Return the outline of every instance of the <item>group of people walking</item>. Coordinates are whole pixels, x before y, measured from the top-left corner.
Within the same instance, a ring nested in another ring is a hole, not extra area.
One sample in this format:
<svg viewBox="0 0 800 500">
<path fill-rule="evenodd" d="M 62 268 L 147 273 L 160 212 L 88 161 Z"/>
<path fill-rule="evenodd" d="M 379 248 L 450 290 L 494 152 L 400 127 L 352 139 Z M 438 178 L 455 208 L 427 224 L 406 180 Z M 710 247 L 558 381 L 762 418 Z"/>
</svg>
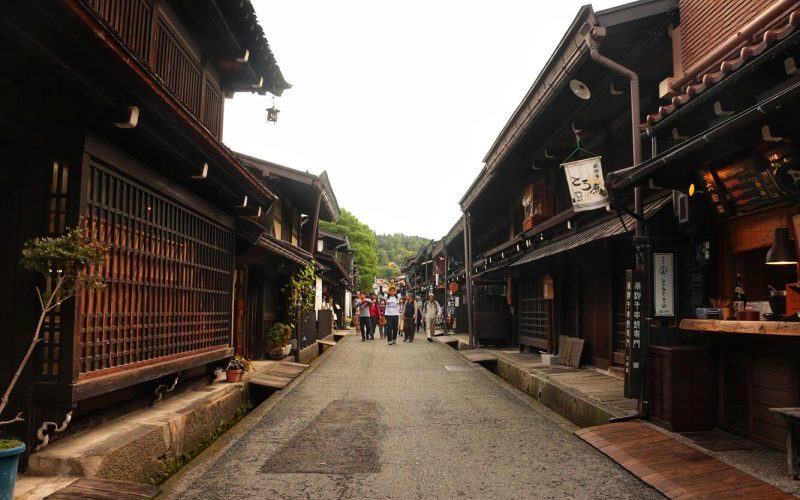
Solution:
<svg viewBox="0 0 800 500">
<path fill-rule="evenodd" d="M 437 318 L 441 316 L 442 312 L 441 306 L 436 302 L 434 294 L 430 294 L 425 302 L 420 303 L 411 293 L 407 293 L 405 297 L 397 297 L 397 290 L 394 286 L 390 286 L 386 298 L 380 298 L 374 293 L 369 296 L 359 291 L 355 304 L 358 324 L 361 334 L 362 341 L 374 340 L 376 328 L 379 334 L 379 338 L 386 338 L 388 345 L 396 344 L 398 334 L 403 336 L 403 342 L 413 342 L 415 334 L 423 325 L 427 333 L 427 340 L 432 343 Z"/>
</svg>

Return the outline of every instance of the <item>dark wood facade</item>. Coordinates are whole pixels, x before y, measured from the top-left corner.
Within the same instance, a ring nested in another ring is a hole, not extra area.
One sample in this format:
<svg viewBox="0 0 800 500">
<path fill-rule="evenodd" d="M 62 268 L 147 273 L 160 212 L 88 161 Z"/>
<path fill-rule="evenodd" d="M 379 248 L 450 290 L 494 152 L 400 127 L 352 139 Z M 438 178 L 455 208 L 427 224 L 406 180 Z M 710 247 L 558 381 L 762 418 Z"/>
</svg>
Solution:
<svg viewBox="0 0 800 500">
<path fill-rule="evenodd" d="M 95 270 L 105 285 L 101 291 L 84 291 L 47 317 L 41 344 L 12 397 L 9 412 L 23 411 L 26 422 L 10 430 L 35 448 L 35 429 L 45 420 L 60 422 L 68 411 L 74 411 L 73 427 L 87 426 L 88 417 L 117 405 L 148 400 L 157 384 L 167 378 L 184 380 L 201 375 L 234 353 L 232 306 L 235 276 L 237 218 L 268 210 L 275 196 L 220 143 L 224 94 L 241 90 L 240 85 L 262 81 L 262 88 L 279 93 L 287 86 L 265 44 L 236 27 L 253 7 L 247 2 L 222 8 L 217 18 L 198 18 L 186 13 L 184 3 L 153 0 L 64 1 L 48 3 L 11 2 L 0 8 L 5 70 L 0 78 L 7 104 L 0 111 L 3 152 L 0 166 L 1 202 L 8 216 L 0 222 L 4 235 L 0 296 L 6 325 L 0 357 L 0 379 L 9 380 L 34 329 L 36 310 L 34 287 L 38 282 L 18 265 L 21 245 L 31 237 L 60 234 L 66 227 L 84 226 L 88 238 L 106 244 L 111 252 L 104 265 Z M 240 62 L 232 68 L 223 63 L 248 49 L 263 58 L 258 65 Z M 222 54 L 212 47 L 228 47 Z"/>
<path fill-rule="evenodd" d="M 675 49 L 682 56 L 685 75 L 675 74 L 683 83 L 671 86 L 666 104 L 647 116 L 641 128 L 661 153 L 628 171 L 632 182 L 620 182 L 621 176 L 608 176 L 609 187 L 621 196 L 629 196 L 632 186 L 650 184 L 679 190 L 676 202 L 692 182 L 701 187 L 701 194 L 684 198 L 681 219 L 652 243 L 657 251 L 673 252 L 676 259 L 676 317 L 653 321 L 647 398 L 656 422 L 678 431 L 717 426 L 774 448 L 785 447 L 785 422 L 768 408 L 799 406 L 800 401 L 798 353 L 800 334 L 792 323 L 786 335 L 777 335 L 771 321 L 743 321 L 738 329 L 733 322 L 694 320 L 697 307 L 707 306 L 709 297 L 732 298 L 737 274 L 742 276 L 749 303 L 766 303 L 769 284 L 781 289 L 798 280 L 797 265 L 766 265 L 766 258 L 777 228 L 789 228 L 796 246 L 797 238 L 791 220 L 800 207 L 792 186 L 781 185 L 780 173 L 793 168 L 800 123 L 794 112 L 800 92 L 783 63 L 798 56 L 800 37 L 797 30 L 800 2 L 750 2 L 745 9 L 737 9 L 734 1 L 711 14 L 698 2 L 680 1 L 682 34 Z M 720 54 L 703 69 L 694 64 L 703 54 Z M 722 51 L 716 50 L 733 38 L 733 31 L 748 33 Z M 731 173 L 752 175 L 750 183 L 728 179 Z M 748 185 L 757 186 L 754 197 L 744 196 Z M 648 167 L 667 158 L 659 169 Z M 681 382 L 688 379 L 697 381 L 689 387 Z"/>
<path fill-rule="evenodd" d="M 551 60 L 497 138 L 484 160 L 487 166 L 461 200 L 462 211 L 469 214 L 472 297 L 475 339 L 556 353 L 559 335 L 585 338 L 584 362 L 620 375 L 624 361 L 624 279 L 626 270 L 635 267 L 633 244 L 624 235 L 632 232 L 636 222 L 628 216 L 627 223 L 614 222 L 623 212 L 613 215 L 604 211 L 580 212 L 573 210 L 570 191 L 560 164 L 567 157 L 601 156 L 604 173 L 628 167 L 633 163 L 629 82 L 591 59 L 589 45 L 595 44 L 602 55 L 636 72 L 640 82 L 640 102 L 657 103 L 658 83 L 672 72 L 672 49 L 668 33 L 677 19 L 676 2 L 654 2 L 645 9 L 643 2 L 634 3 L 606 11 L 594 12 L 589 6 L 581 9 Z M 591 99 L 579 99 L 570 89 L 565 72 L 591 89 Z M 489 313 L 491 321 L 476 320 Z M 650 154 L 648 143 L 644 145 L 645 154 Z"/>
</svg>

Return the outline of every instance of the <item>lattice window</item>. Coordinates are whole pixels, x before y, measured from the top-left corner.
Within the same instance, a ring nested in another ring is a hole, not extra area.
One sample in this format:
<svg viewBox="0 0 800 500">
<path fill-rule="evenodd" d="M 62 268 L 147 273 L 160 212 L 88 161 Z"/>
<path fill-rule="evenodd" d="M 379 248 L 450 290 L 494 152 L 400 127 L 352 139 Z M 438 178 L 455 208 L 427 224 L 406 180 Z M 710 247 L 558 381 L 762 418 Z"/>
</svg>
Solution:
<svg viewBox="0 0 800 500">
<path fill-rule="evenodd" d="M 148 61 L 152 5 L 151 1 L 147 0 L 89 0 L 89 5 L 97 14 L 103 18 L 106 22 L 135 53 L 144 61 Z"/>
<path fill-rule="evenodd" d="M 92 158 L 89 167 L 86 224 L 88 237 L 110 246 L 108 263 L 98 270 L 106 286 L 101 290 L 84 292 L 76 320 L 80 334 L 80 371 L 89 372 L 210 348 L 229 345 L 231 324 L 233 249 L 234 242 L 232 232 L 134 181 Z"/>
<path fill-rule="evenodd" d="M 69 173 L 69 167 L 66 162 L 54 161 L 52 167 L 49 194 L 48 231 L 51 236 L 56 236 L 61 234 L 65 231 L 66 225 Z M 42 330 L 42 346 L 41 350 L 42 360 L 41 374 L 45 376 L 56 376 L 59 372 L 60 341 L 62 318 L 62 307 L 57 305 L 44 319 Z M 52 286 L 52 279 L 47 279 L 44 284 L 45 291 L 49 291 Z"/>
<path fill-rule="evenodd" d="M 222 94 L 208 78 L 205 83 L 205 96 L 203 122 L 210 132 L 221 139 L 223 108 L 223 98 Z"/>
<path fill-rule="evenodd" d="M 544 298 L 544 288 L 541 276 L 538 275 L 534 276 L 526 275 L 523 279 L 520 287 L 519 314 L 519 335 L 524 336 L 547 340 L 550 332 L 550 304 L 549 300 Z"/>
<path fill-rule="evenodd" d="M 156 38 L 155 71 L 158 76 L 173 93 L 195 116 L 199 116 L 202 75 L 199 64 L 194 61 L 185 47 L 179 42 L 177 38 L 163 22 L 159 21 L 156 26 Z"/>
</svg>

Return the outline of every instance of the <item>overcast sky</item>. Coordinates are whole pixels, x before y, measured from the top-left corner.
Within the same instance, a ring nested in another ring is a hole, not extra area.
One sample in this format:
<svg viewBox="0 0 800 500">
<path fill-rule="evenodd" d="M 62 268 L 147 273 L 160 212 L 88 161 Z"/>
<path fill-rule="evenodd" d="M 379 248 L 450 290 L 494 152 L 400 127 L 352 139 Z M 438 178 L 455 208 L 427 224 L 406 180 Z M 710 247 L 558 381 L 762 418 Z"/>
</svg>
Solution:
<svg viewBox="0 0 800 500">
<path fill-rule="evenodd" d="M 540 71 L 584 1 L 574 0 L 412 0 L 391 2 L 374 0 L 310 1 L 305 0 L 277 1 L 254 0 L 258 17 L 285 77 L 294 87 L 275 100 L 280 112 L 278 124 L 267 124 L 265 109 L 271 105 L 271 97 L 240 93 L 225 103 L 224 142 L 235 150 L 315 174 L 327 170 L 340 206 L 349 210 L 379 233 L 399 232 L 440 239 L 460 217 L 458 202 L 481 168 L 484 155 Z M 593 3 L 595 11 L 624 3 L 618 0 L 599 0 Z"/>
</svg>

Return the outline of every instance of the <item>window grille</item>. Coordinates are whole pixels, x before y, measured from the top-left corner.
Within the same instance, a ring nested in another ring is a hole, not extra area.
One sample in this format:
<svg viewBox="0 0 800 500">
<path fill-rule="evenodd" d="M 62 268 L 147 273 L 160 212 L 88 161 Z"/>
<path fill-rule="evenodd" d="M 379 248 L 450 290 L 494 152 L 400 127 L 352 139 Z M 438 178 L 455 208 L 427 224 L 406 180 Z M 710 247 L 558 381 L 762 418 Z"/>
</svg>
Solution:
<svg viewBox="0 0 800 500">
<path fill-rule="evenodd" d="M 109 245 L 110 253 L 107 263 L 97 270 L 105 285 L 103 289 L 84 291 L 76 319 L 80 336 L 80 371 L 86 373 L 214 347 L 228 346 L 230 342 L 234 241 L 232 232 L 119 173 L 98 160 L 89 158 L 86 225 L 88 238 Z"/>
</svg>

